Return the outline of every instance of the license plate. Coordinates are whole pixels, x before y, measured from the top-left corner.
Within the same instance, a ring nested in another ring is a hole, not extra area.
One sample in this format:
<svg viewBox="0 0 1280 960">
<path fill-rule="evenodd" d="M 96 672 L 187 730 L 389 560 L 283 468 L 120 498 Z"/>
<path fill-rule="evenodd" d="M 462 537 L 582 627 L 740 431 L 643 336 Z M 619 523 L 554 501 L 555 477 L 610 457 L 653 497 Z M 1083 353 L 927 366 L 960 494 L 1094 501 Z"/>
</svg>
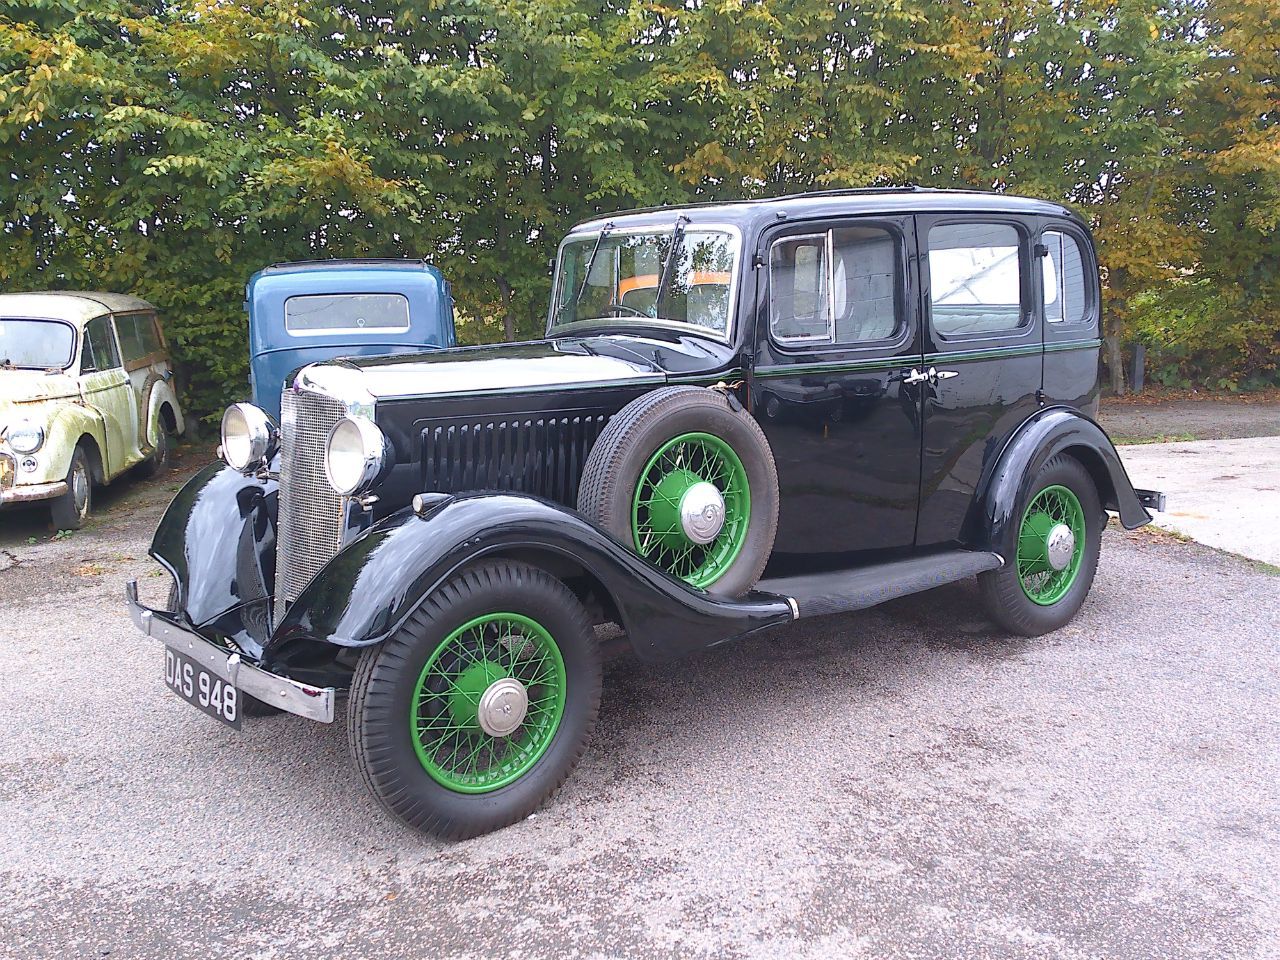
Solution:
<svg viewBox="0 0 1280 960">
<path fill-rule="evenodd" d="M 165 647 L 165 681 L 168 687 L 180 697 L 203 712 L 237 729 L 241 729 L 241 694 L 235 687 L 205 669 L 198 663 L 175 650 Z"/>
</svg>

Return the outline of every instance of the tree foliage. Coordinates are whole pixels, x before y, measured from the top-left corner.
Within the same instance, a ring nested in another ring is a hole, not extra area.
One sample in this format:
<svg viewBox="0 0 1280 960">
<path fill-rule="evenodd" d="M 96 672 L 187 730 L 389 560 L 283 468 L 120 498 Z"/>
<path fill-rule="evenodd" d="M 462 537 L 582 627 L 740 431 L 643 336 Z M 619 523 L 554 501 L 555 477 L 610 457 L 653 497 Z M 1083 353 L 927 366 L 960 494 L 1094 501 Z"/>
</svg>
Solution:
<svg viewBox="0 0 1280 960">
<path fill-rule="evenodd" d="M 193 405 L 207 412 L 242 390 L 246 367 L 242 286 L 251 272 L 272 261 L 337 256 L 425 256 L 454 281 L 465 338 L 533 336 L 542 326 L 555 242 L 569 224 L 592 213 L 629 206 L 894 182 L 1004 190 L 1064 200 L 1095 225 L 1106 275 L 1112 367 L 1134 330 L 1157 346 L 1196 351 L 1172 331 L 1176 317 L 1196 317 L 1197 374 L 1232 385 L 1275 374 L 1280 352 L 1280 131 L 1277 121 L 1280 14 L 1274 0 L 971 0 L 941 3 L 930 0 L 421 0 L 415 3 L 264 0 L 152 2 L 38 0 L 0 5 L 0 143 L 8 176 L 0 184 L 0 280 L 6 288 L 96 287 L 132 291 L 161 305 L 186 366 Z"/>
</svg>

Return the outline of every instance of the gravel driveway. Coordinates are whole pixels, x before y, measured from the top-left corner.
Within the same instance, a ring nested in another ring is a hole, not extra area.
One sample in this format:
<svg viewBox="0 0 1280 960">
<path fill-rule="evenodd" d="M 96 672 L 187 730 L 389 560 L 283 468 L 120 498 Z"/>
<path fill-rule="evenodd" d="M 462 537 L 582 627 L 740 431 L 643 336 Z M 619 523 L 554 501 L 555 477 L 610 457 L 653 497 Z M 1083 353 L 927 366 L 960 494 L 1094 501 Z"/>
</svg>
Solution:
<svg viewBox="0 0 1280 960">
<path fill-rule="evenodd" d="M 861 614 L 811 621 L 667 667 L 618 660 L 608 671 L 599 730 L 583 765 L 554 802 L 528 821 L 476 841 L 447 846 L 396 825 L 366 797 L 347 759 L 343 730 L 286 717 L 248 722 L 238 735 L 183 704 L 162 687 L 160 649 L 134 632 L 120 601 L 125 578 L 140 577 L 145 597 L 158 602 L 168 587 L 145 555 L 147 539 L 168 493 L 163 483 L 118 493 L 94 527 L 62 542 L 25 543 L 41 529 L 35 519 L 0 519 L 0 713 L 12 731 L 0 744 L 0 953 L 8 957 L 784 957 L 1280 957 L 1280 579 L 1246 562 L 1158 534 L 1108 532 L 1095 593 L 1073 625 L 1038 641 L 994 636 L 979 615 L 973 583 L 962 583 Z"/>
</svg>

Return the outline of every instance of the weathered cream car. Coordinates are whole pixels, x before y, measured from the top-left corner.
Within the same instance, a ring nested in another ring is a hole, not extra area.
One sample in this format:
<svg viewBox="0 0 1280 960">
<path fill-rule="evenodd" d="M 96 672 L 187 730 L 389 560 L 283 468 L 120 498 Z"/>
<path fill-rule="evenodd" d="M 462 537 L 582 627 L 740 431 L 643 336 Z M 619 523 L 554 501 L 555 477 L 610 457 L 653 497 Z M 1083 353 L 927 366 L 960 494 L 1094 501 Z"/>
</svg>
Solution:
<svg viewBox="0 0 1280 960">
<path fill-rule="evenodd" d="M 168 350 L 153 305 L 127 295 L 91 292 L 0 294 L 0 507 L 48 499 L 56 529 L 78 529 L 90 513 L 93 485 L 109 483 L 137 464 L 152 474 L 167 465 L 171 438 L 184 432 L 184 419 L 176 394 Z"/>
</svg>

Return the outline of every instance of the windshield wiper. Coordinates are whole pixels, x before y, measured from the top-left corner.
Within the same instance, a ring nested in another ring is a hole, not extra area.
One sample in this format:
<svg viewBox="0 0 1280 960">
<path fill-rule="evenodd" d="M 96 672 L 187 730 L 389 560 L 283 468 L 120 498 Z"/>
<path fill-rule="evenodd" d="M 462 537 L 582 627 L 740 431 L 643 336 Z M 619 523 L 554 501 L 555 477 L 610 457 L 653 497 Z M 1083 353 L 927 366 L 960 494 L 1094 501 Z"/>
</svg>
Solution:
<svg viewBox="0 0 1280 960">
<path fill-rule="evenodd" d="M 576 318 L 576 310 L 588 285 L 595 258 L 603 241 L 613 228 L 613 222 L 607 222 L 602 228 L 587 260 L 582 283 L 572 303 L 567 306 L 573 309 Z"/>
<path fill-rule="evenodd" d="M 661 306 L 670 276 L 670 270 L 677 250 L 680 246 L 683 238 L 685 225 L 690 222 L 688 216 L 680 215 L 677 219 L 672 232 L 670 246 L 660 274 L 653 305 L 655 320 L 661 316 Z"/>
</svg>

